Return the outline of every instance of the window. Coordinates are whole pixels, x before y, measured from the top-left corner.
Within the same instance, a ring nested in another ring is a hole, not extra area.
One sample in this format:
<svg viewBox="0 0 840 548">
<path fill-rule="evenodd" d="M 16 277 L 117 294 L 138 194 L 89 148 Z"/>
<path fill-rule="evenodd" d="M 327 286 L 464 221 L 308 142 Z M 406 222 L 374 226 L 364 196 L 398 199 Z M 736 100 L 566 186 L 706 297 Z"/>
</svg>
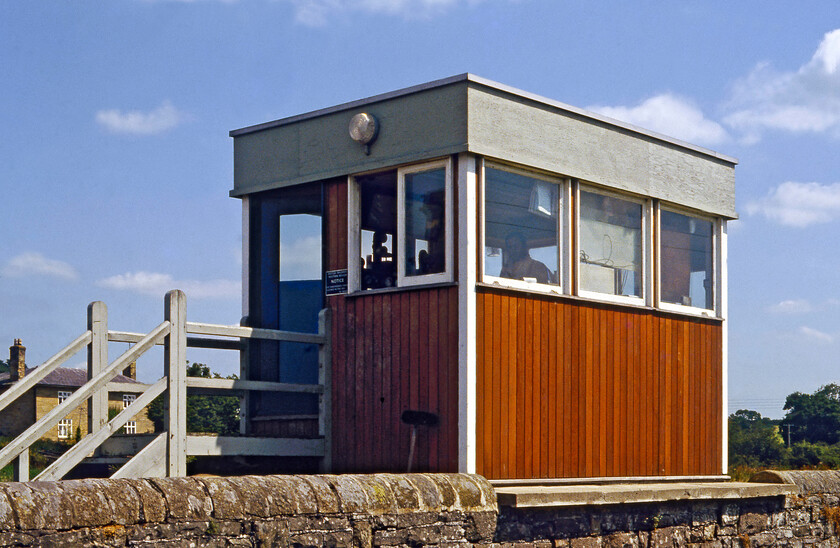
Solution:
<svg viewBox="0 0 840 548">
<path fill-rule="evenodd" d="M 125 394 L 122 396 L 123 404 L 123 409 L 126 409 L 130 405 L 136 400 L 136 394 Z M 136 421 L 128 421 L 124 426 L 124 432 L 127 434 L 136 434 Z"/>
<path fill-rule="evenodd" d="M 451 169 L 449 159 L 394 170 L 356 176 L 352 184 L 358 204 L 350 208 L 350 257 L 359 256 L 359 275 L 354 288 L 365 290 L 416 285 L 452 281 L 452 194 Z"/>
<path fill-rule="evenodd" d="M 592 293 L 622 297 L 642 299 L 644 286 L 643 275 L 644 258 L 643 239 L 643 203 L 639 200 L 633 200 L 581 188 L 579 195 L 578 247 L 579 251 L 579 289 L 581 294 Z"/>
<path fill-rule="evenodd" d="M 61 419 L 58 423 L 58 433 L 57 435 L 58 439 L 70 439 L 72 435 L 73 427 L 72 423 L 72 419 Z"/>
<path fill-rule="evenodd" d="M 360 214 L 360 248 L 356 249 L 353 254 L 361 254 L 361 288 L 365 290 L 396 286 L 397 279 L 396 264 L 394 257 L 396 237 L 397 209 L 396 205 L 397 175 L 396 170 L 357 177 L 361 209 Z"/>
<path fill-rule="evenodd" d="M 561 209 L 560 186 L 556 181 L 515 169 L 487 164 L 484 170 L 484 281 L 526 288 L 560 288 L 560 213 Z"/>
<path fill-rule="evenodd" d="M 63 402 L 67 399 L 68 399 L 72 393 L 71 391 L 58 391 L 57 394 L 58 400 L 58 404 L 64 403 Z"/>
<path fill-rule="evenodd" d="M 664 305 L 672 304 L 710 310 L 714 309 L 714 268 L 713 257 L 714 225 L 713 221 L 668 210 L 663 208 L 660 213 L 660 258 L 659 262 L 660 274 L 660 300 Z"/>
</svg>

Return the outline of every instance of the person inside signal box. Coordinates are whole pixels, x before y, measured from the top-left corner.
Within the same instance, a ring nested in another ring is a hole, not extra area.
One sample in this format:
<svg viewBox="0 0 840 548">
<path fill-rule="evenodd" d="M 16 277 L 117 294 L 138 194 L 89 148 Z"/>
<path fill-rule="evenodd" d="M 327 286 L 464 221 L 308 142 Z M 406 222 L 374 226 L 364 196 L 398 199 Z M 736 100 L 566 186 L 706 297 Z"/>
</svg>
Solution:
<svg viewBox="0 0 840 548">
<path fill-rule="evenodd" d="M 538 283 L 549 283 L 550 277 L 550 272 L 547 266 L 541 262 L 536 260 L 531 257 L 524 237 L 521 233 L 515 232 L 508 235 L 505 240 L 505 245 L 503 259 L 503 266 L 500 273 L 501 277 L 527 281 L 534 280 Z"/>
</svg>

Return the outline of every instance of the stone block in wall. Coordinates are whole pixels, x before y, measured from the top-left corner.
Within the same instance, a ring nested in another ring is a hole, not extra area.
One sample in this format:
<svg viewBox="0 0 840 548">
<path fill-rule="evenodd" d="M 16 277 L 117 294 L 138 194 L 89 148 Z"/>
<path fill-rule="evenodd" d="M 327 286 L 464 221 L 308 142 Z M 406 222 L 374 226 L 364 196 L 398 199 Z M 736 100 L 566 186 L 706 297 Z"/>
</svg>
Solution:
<svg viewBox="0 0 840 548">
<path fill-rule="evenodd" d="M 701 543 L 713 540 L 715 536 L 716 528 L 716 524 L 710 523 L 711 524 L 703 525 L 693 526 L 688 529 L 688 540 L 692 543 Z"/>
<path fill-rule="evenodd" d="M 0 532 L 0 546 L 7 547 L 30 546 L 34 546 L 38 540 L 35 535 L 16 531 L 6 531 L 4 532 Z"/>
<path fill-rule="evenodd" d="M 74 521 L 73 502 L 70 498 L 65 496 L 63 491 L 57 482 L 40 482 L 36 483 L 8 483 L 2 485 L 16 516 L 16 524 L 19 529 L 24 530 L 57 529 L 69 529 L 73 527 Z"/>
<path fill-rule="evenodd" d="M 685 526 L 668 526 L 670 527 L 659 528 L 651 531 L 650 535 L 649 546 L 652 548 L 668 548 L 678 546 L 685 546 L 688 542 L 688 528 Z"/>
<path fill-rule="evenodd" d="M 737 504 L 732 503 L 730 504 L 724 504 L 721 510 L 720 521 L 721 526 L 733 526 L 737 525 L 740 511 Z"/>
<path fill-rule="evenodd" d="M 0 531 L 7 531 L 15 528 L 15 519 L 13 510 L 11 504 L 11 502 L 4 490 L 0 490 Z"/>
<path fill-rule="evenodd" d="M 318 476 L 306 476 L 302 479 L 308 483 L 313 493 L 319 513 L 336 513 L 340 511 L 340 506 L 338 496 L 329 483 L 325 478 Z"/>
<path fill-rule="evenodd" d="M 740 534 L 754 535 L 767 529 L 770 524 L 770 517 L 767 513 L 748 512 L 740 515 L 738 529 Z"/>
<path fill-rule="evenodd" d="M 282 520 L 266 520 L 264 521 L 258 521 L 254 523 L 252 531 L 254 540 L 261 546 L 284 546 L 288 544 L 289 533 L 288 524 Z"/>
<path fill-rule="evenodd" d="M 338 495 L 340 503 L 340 511 L 347 513 L 359 513 L 364 512 L 367 504 L 367 496 L 364 489 L 361 484 L 355 476 L 348 475 L 344 476 L 335 476 L 327 480 Z"/>
<path fill-rule="evenodd" d="M 242 516 L 243 508 L 250 513 L 250 509 L 242 499 L 240 490 L 235 488 L 235 482 L 231 482 L 224 478 L 201 477 L 196 480 L 203 486 L 212 502 L 212 516 L 218 519 L 235 519 Z M 258 515 L 262 515 L 258 511 Z"/>
<path fill-rule="evenodd" d="M 570 548 L 600 548 L 602 545 L 602 539 L 599 535 L 595 537 L 587 537 L 571 539 L 569 544 Z"/>
<path fill-rule="evenodd" d="M 147 480 L 137 479 L 127 479 L 125 480 L 110 480 L 114 486 L 119 485 L 125 486 L 124 489 L 134 491 L 140 502 L 140 508 L 139 521 L 155 523 L 164 521 L 167 514 L 167 509 L 165 500 L 161 492 L 154 488 Z"/>
<path fill-rule="evenodd" d="M 195 478 L 153 478 L 148 480 L 162 493 L 166 503 L 169 518 L 177 520 L 207 520 L 211 518 L 213 507 L 212 500 L 199 480 Z"/>
<path fill-rule="evenodd" d="M 638 548 L 640 544 L 638 535 L 632 532 L 620 532 L 607 535 L 604 539 L 603 546 L 609 548 Z"/>
</svg>

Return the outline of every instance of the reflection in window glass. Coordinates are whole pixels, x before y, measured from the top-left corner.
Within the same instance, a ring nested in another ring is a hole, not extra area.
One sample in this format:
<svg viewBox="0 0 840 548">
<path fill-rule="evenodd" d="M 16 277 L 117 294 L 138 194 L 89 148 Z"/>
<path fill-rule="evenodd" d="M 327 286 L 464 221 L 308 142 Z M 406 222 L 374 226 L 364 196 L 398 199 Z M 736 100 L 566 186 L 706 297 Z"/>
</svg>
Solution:
<svg viewBox="0 0 840 548">
<path fill-rule="evenodd" d="M 484 231 L 485 235 L 484 271 L 486 275 L 552 285 L 559 284 L 558 264 L 559 248 L 558 222 L 559 200 L 558 186 L 551 182 L 499 169 L 487 167 L 485 173 Z"/>
<path fill-rule="evenodd" d="M 396 197 L 397 175 L 396 170 L 357 177 L 360 191 L 361 214 L 360 257 L 362 289 L 374 289 L 395 286 L 397 274 L 394 259 L 396 235 Z"/>
<path fill-rule="evenodd" d="M 278 278 L 280 282 L 299 280 L 321 280 L 321 219 L 320 214 L 313 214 L 299 213 L 297 214 L 281 214 L 278 218 L 279 262 L 279 273 Z"/>
<path fill-rule="evenodd" d="M 580 259 L 579 270 L 581 290 L 607 294 L 642 297 L 642 204 L 614 197 L 581 190 L 579 213 L 579 239 Z"/>
<path fill-rule="evenodd" d="M 404 256 L 405 276 L 413 276 L 445 272 L 446 243 L 445 234 L 445 196 L 446 174 L 445 168 L 404 174 L 405 192 L 405 243 Z"/>
<path fill-rule="evenodd" d="M 697 218 L 673 212 L 662 210 L 660 218 L 661 266 L 661 279 L 660 298 L 662 302 L 708 309 L 713 309 L 713 225 L 711 221 Z"/>
</svg>

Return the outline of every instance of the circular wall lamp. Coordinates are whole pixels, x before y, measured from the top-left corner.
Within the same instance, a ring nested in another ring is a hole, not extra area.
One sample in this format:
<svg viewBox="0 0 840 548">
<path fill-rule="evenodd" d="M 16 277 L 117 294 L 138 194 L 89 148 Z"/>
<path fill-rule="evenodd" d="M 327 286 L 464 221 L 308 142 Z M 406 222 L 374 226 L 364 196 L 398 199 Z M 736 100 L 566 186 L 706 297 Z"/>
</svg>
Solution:
<svg viewBox="0 0 840 548">
<path fill-rule="evenodd" d="M 379 128 L 378 120 L 372 115 L 367 113 L 360 113 L 353 116 L 350 121 L 349 128 L 349 134 L 352 139 L 360 144 L 364 145 L 366 155 L 370 155 L 370 146 L 377 139 Z"/>
</svg>

